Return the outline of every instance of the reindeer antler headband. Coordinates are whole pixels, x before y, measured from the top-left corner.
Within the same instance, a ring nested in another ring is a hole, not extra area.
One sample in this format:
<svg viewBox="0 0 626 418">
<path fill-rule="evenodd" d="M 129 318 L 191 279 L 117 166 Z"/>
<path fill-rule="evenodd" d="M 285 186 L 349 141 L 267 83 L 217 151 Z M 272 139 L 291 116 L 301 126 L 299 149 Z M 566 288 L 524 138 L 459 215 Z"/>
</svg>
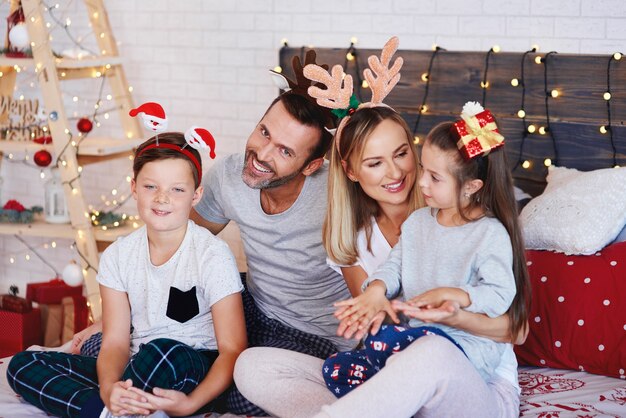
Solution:
<svg viewBox="0 0 626 418">
<path fill-rule="evenodd" d="M 275 85 L 284 92 L 290 91 L 301 96 L 314 103 L 319 105 L 320 103 L 316 101 L 316 98 L 311 96 L 309 90 L 316 82 L 305 76 L 303 70 L 306 66 L 313 65 L 324 70 L 328 69 L 328 64 L 316 64 L 316 51 L 311 49 L 306 53 L 303 65 L 300 59 L 297 55 L 292 58 L 292 66 L 295 77 L 295 81 L 288 78 L 281 73 L 271 70 L 269 70 Z M 327 130 L 334 128 L 333 118 L 328 114 Z M 328 109 L 328 106 L 321 106 Z"/>
<path fill-rule="evenodd" d="M 369 85 L 372 92 L 371 102 L 361 103 L 356 109 L 352 108 L 348 115 L 342 119 L 335 135 L 335 142 L 339 154 L 339 148 L 341 131 L 349 119 L 351 114 L 363 108 L 382 106 L 390 107 L 382 102 L 400 80 L 400 70 L 403 64 L 403 58 L 398 56 L 390 68 L 391 60 L 398 48 L 399 42 L 398 37 L 391 37 L 383 47 L 380 57 L 373 55 L 368 58 L 369 68 L 365 69 L 363 74 Z M 353 90 L 353 81 L 351 75 L 344 75 L 343 68 L 339 65 L 335 65 L 330 72 L 319 66 L 311 64 L 304 66 L 304 75 L 311 80 L 326 86 L 325 90 L 312 86 L 308 88 L 309 95 L 317 99 L 319 105 L 333 109 L 344 109 L 349 107 Z"/>
</svg>

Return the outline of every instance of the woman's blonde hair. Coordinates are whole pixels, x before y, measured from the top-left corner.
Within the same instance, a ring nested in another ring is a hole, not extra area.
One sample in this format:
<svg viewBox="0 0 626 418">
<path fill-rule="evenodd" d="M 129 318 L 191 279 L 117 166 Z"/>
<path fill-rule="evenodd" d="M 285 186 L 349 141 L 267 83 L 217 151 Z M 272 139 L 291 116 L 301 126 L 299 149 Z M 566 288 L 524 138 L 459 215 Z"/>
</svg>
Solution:
<svg viewBox="0 0 626 418">
<path fill-rule="evenodd" d="M 323 243 L 329 257 L 335 263 L 346 265 L 354 264 L 358 259 L 357 236 L 360 229 L 365 229 L 368 250 L 371 250 L 370 245 L 372 232 L 371 217 L 379 216 L 379 207 L 376 201 L 364 192 L 359 183 L 350 181 L 342 165 L 342 161 L 346 164 L 346 168 L 351 168 L 358 173 L 358 167 L 351 167 L 351 164 L 362 159 L 366 141 L 383 120 L 392 120 L 404 129 L 411 154 L 415 160 L 415 168 L 419 170 L 418 154 L 413 143 L 413 137 L 404 119 L 391 108 L 380 106 L 360 109 L 353 114 L 342 130 L 338 148 L 335 143 L 331 146 L 330 165 L 328 183 L 328 203 L 326 217 L 323 228 Z M 409 203 L 408 214 L 424 205 L 422 196 L 417 183 L 418 175 L 409 193 Z"/>
</svg>

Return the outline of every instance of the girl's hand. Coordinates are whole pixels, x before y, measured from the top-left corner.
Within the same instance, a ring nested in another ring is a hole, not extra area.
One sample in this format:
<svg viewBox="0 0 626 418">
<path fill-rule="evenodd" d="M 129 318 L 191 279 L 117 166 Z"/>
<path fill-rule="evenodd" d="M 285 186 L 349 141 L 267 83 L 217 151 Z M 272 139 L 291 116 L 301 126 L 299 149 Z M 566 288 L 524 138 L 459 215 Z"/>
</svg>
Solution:
<svg viewBox="0 0 626 418">
<path fill-rule="evenodd" d="M 353 335 L 364 335 L 372 326 L 372 330 L 377 332 L 386 312 L 396 324 L 399 322 L 398 318 L 385 294 L 386 287 L 382 281 L 376 280 L 370 284 L 363 294 L 359 295 L 358 297 L 338 302 L 334 305 L 338 308 L 334 315 L 341 321 L 336 334 L 351 339 Z M 380 313 L 384 315 L 377 315 Z"/>
<path fill-rule="evenodd" d="M 195 410 L 189 410 L 188 406 L 191 402 L 188 402 L 188 395 L 182 392 L 174 390 L 170 390 L 159 388 L 154 388 L 152 394 L 146 392 L 140 389 L 132 387 L 128 390 L 145 399 L 151 410 L 155 411 L 160 410 L 164 412 L 169 416 L 186 416 L 192 414 Z"/>
<path fill-rule="evenodd" d="M 448 321 L 456 315 L 457 315 L 461 308 L 458 302 L 446 300 L 438 308 L 420 308 L 408 303 L 395 300 L 392 303 L 392 308 L 399 312 L 403 312 L 406 316 L 420 320 L 427 323 L 444 323 Z"/>
<path fill-rule="evenodd" d="M 148 415 L 155 411 L 150 410 L 150 406 L 141 395 L 131 391 L 132 388 L 132 380 L 128 379 L 124 381 L 115 382 L 110 388 L 101 388 L 101 396 L 105 401 L 106 406 L 113 415 L 129 415 L 133 414 Z"/>
</svg>

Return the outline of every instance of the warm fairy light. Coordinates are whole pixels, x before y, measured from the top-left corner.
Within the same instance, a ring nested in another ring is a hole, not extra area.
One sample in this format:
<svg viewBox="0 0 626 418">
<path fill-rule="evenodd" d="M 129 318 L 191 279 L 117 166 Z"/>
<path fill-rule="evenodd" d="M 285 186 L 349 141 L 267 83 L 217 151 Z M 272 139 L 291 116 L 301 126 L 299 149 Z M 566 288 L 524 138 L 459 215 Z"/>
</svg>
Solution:
<svg viewBox="0 0 626 418">
<path fill-rule="evenodd" d="M 71 25 L 71 23 L 72 23 L 70 18 L 68 18 L 70 17 L 66 18 L 65 25 L 67 27 Z"/>
<path fill-rule="evenodd" d="M 79 100 L 77 96 L 75 96 L 71 99 L 75 102 L 77 102 Z"/>
<path fill-rule="evenodd" d="M 513 78 L 511 81 L 511 85 L 515 87 L 519 86 L 519 80 L 517 78 Z"/>
<path fill-rule="evenodd" d="M 414 138 L 413 143 L 415 144 L 419 144 L 420 140 L 419 136 L 414 136 Z"/>
<path fill-rule="evenodd" d="M 80 173 L 81 173 L 83 169 L 83 168 L 82 166 L 78 166 L 77 170 L 79 174 Z"/>
<path fill-rule="evenodd" d="M 616 61 L 618 61 L 622 58 L 622 54 L 618 52 L 614 54 L 613 57 Z"/>
<path fill-rule="evenodd" d="M 107 100 L 110 100 L 108 101 L 112 100 L 112 96 L 113 95 L 109 94 L 106 96 Z"/>
<path fill-rule="evenodd" d="M 609 92 L 605 92 L 603 95 L 604 100 L 608 100 L 607 101 L 611 99 L 611 93 Z"/>
<path fill-rule="evenodd" d="M 62 162 L 62 166 L 65 167 L 67 166 L 67 163 L 64 159 Z"/>
<path fill-rule="evenodd" d="M 129 86 L 128 90 L 129 92 L 133 92 L 133 87 L 131 86 Z"/>
<path fill-rule="evenodd" d="M 501 49 L 499 45 L 495 45 L 492 47 L 492 51 L 495 53 L 499 53 Z"/>
<path fill-rule="evenodd" d="M 530 161 L 526 160 L 522 163 L 522 167 L 525 169 L 529 169 L 531 165 Z"/>
<path fill-rule="evenodd" d="M 542 59 L 541 56 L 536 56 L 534 61 L 535 61 L 536 64 L 540 64 L 542 63 Z"/>
<path fill-rule="evenodd" d="M 50 245 L 53 247 L 51 248 L 56 248 L 57 245 L 55 241 L 52 241 Z"/>
<path fill-rule="evenodd" d="M 66 129 L 64 130 L 65 134 L 69 134 L 70 133 L 69 129 Z"/>
<path fill-rule="evenodd" d="M 278 66 L 277 66 L 275 68 L 274 66 L 274 71 L 278 73 L 282 73 L 282 67 Z"/>
<path fill-rule="evenodd" d="M 106 231 L 108 229 L 107 226 L 103 226 L 100 228 L 104 231 Z"/>
<path fill-rule="evenodd" d="M 437 50 L 438 46 L 437 44 L 433 44 L 431 48 L 432 48 L 433 51 Z"/>
<path fill-rule="evenodd" d="M 94 19 L 97 19 L 99 17 L 99 13 L 98 12 L 94 12 L 92 15 Z"/>
<path fill-rule="evenodd" d="M 133 222 L 132 226 L 134 227 L 132 228 L 136 228 L 135 229 L 139 227 L 139 224 L 137 222 Z"/>
<path fill-rule="evenodd" d="M 355 59 L 355 55 L 351 52 L 348 52 L 346 55 L 346 59 L 349 61 L 353 61 Z"/>
<path fill-rule="evenodd" d="M 72 188 L 72 193 L 73 195 L 77 195 L 79 191 L 78 190 L 77 188 Z"/>
<path fill-rule="evenodd" d="M 43 179 L 45 178 L 45 174 L 43 170 L 40 172 L 40 178 Z"/>
<path fill-rule="evenodd" d="M 30 19 L 30 21 L 34 23 L 35 22 L 35 18 L 33 15 Z"/>
<path fill-rule="evenodd" d="M 126 180 L 129 184 L 131 182 L 131 178 L 132 177 L 128 176 L 127 175 Z"/>
<path fill-rule="evenodd" d="M 426 113 L 428 110 L 428 106 L 424 105 L 422 105 L 420 109 L 421 114 L 422 113 Z"/>
<path fill-rule="evenodd" d="M 531 44 L 531 49 L 536 50 L 534 51 L 539 51 L 540 48 L 538 44 L 533 44 L 532 46 Z"/>
<path fill-rule="evenodd" d="M 74 147 L 78 146 L 77 145 L 76 141 L 72 140 L 71 142 L 71 146 Z"/>
<path fill-rule="evenodd" d="M 104 114 L 104 118 L 108 120 L 110 117 L 110 116 L 108 112 Z"/>
<path fill-rule="evenodd" d="M 607 127 L 603 125 L 603 126 L 600 127 L 599 130 L 602 134 L 606 134 L 608 131 Z"/>
<path fill-rule="evenodd" d="M 363 89 L 364 88 L 369 88 L 369 82 L 368 84 L 367 80 L 363 80 L 361 85 Z"/>
<path fill-rule="evenodd" d="M 560 92 L 558 90 L 554 89 L 553 89 L 550 94 L 551 94 L 551 97 L 556 98 L 560 95 Z"/>
<path fill-rule="evenodd" d="M 486 89 L 489 87 L 489 82 L 487 81 L 481 81 L 480 86 L 481 84 L 481 88 Z"/>
<path fill-rule="evenodd" d="M 528 132 L 530 133 L 534 133 L 536 130 L 536 126 L 532 124 L 530 124 L 527 128 Z"/>
<path fill-rule="evenodd" d="M 115 196 L 115 194 L 116 196 L 118 192 L 117 189 L 113 189 L 111 192 L 111 194 Z"/>
<path fill-rule="evenodd" d="M 28 254 L 25 255 L 25 260 L 28 261 L 30 260 L 30 255 Z"/>
<path fill-rule="evenodd" d="M 133 137 L 133 133 L 131 132 L 127 132 L 127 138 L 132 139 Z"/>
<path fill-rule="evenodd" d="M 552 160 L 550 158 L 546 158 L 544 161 L 544 165 L 547 167 L 550 167 L 552 164 Z"/>
<path fill-rule="evenodd" d="M 350 40 L 352 44 L 357 44 L 358 40 L 358 38 L 356 37 L 351 37 L 351 40 Z"/>
<path fill-rule="evenodd" d="M 11 264 L 14 264 L 15 263 L 15 259 L 14 257 L 10 257 L 9 261 L 10 261 Z"/>
<path fill-rule="evenodd" d="M 538 130 L 539 134 L 544 135 L 547 133 L 548 129 L 547 127 L 541 126 Z"/>
<path fill-rule="evenodd" d="M 282 44 L 280 45 L 287 46 L 288 42 L 288 39 L 286 38 L 282 38 L 280 42 Z"/>
<path fill-rule="evenodd" d="M 429 77 L 429 74 L 427 73 L 423 73 L 421 76 L 422 81 L 427 82 Z"/>
</svg>

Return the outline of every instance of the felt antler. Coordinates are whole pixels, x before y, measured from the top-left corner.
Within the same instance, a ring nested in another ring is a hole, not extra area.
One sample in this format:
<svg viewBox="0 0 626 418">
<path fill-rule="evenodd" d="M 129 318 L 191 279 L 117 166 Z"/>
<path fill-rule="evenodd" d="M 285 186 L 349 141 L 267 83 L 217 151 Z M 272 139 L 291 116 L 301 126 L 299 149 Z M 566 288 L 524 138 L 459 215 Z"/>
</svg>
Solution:
<svg viewBox="0 0 626 418">
<path fill-rule="evenodd" d="M 303 66 L 299 56 L 294 56 L 292 60 L 292 66 L 295 77 L 295 81 L 288 78 L 283 74 L 270 70 L 273 76 L 281 78 L 283 80 L 278 86 L 283 90 L 289 89 L 301 95 L 307 96 L 307 89 L 314 83 L 303 74 L 303 68 L 306 66 L 311 64 L 316 65 L 316 52 L 313 50 L 308 50 L 305 56 L 304 64 Z M 326 70 L 328 69 L 328 65 L 322 64 L 320 67 Z"/>
<path fill-rule="evenodd" d="M 390 69 L 389 65 L 393 56 L 397 50 L 399 43 L 399 39 L 394 36 L 386 43 L 382 50 L 380 59 L 373 55 L 368 58 L 368 63 L 371 69 L 365 69 L 363 74 L 369 85 L 372 91 L 372 96 L 371 103 L 374 105 L 381 104 L 384 99 L 395 86 L 400 79 L 399 71 L 403 64 L 403 58 L 398 56 Z M 373 76 L 372 70 L 376 73 L 376 77 Z"/>
<path fill-rule="evenodd" d="M 348 107 L 353 90 L 353 81 L 351 75 L 344 75 L 343 68 L 339 65 L 334 65 L 330 73 L 322 67 L 312 64 L 304 66 L 303 75 L 312 81 L 326 86 L 326 90 L 315 86 L 308 87 L 308 94 L 312 97 L 316 99 L 318 104 L 325 107 L 333 109 L 344 109 Z"/>
</svg>

